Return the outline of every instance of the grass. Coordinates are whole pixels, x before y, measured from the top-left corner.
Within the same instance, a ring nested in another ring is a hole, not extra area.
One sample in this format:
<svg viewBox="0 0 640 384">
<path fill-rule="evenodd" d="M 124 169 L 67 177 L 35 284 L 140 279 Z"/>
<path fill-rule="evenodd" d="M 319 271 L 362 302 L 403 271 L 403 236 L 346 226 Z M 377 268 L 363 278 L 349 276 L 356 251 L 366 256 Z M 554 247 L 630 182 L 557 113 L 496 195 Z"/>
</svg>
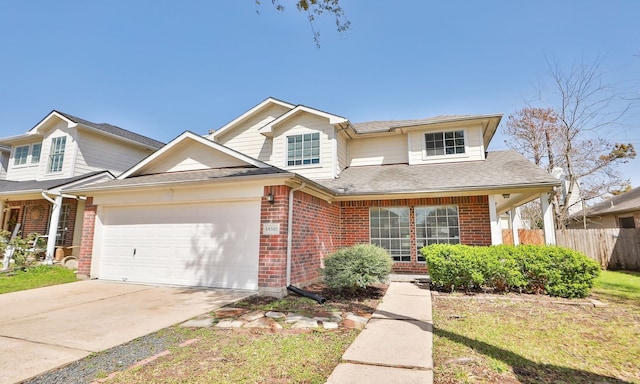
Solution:
<svg viewBox="0 0 640 384">
<path fill-rule="evenodd" d="M 593 291 L 593 297 L 606 303 L 607 307 L 575 305 L 576 300 L 565 300 L 560 304 L 541 296 L 534 302 L 509 300 L 509 296 L 492 296 L 490 300 L 470 299 L 447 299 L 447 294 L 439 294 L 434 300 L 434 371 L 436 384 L 469 383 L 640 383 L 640 342 L 640 273 L 604 272 L 598 280 Z"/>
<path fill-rule="evenodd" d="M 602 271 L 600 276 L 596 281 L 593 290 L 593 295 L 604 300 L 616 302 L 622 304 L 634 306 L 640 304 L 640 272 L 622 271 Z"/>
<path fill-rule="evenodd" d="M 74 272 L 66 268 L 58 266 L 46 266 L 42 265 L 22 270 L 18 270 L 12 273 L 6 273 L 0 274 L 0 294 L 30 289 L 60 284 L 72 282 L 77 280 L 76 276 Z"/>
<path fill-rule="evenodd" d="M 280 330 L 238 328 L 226 329 L 211 327 L 197 329 L 174 326 L 163 330 L 163 337 L 175 340 L 175 346 L 170 348 L 171 353 L 139 367 L 116 373 L 107 380 L 107 384 L 128 383 L 270 383 L 325 383 L 328 377 L 339 363 L 343 354 L 359 334 L 358 330 L 342 328 L 336 330 L 314 329 L 297 329 L 287 326 Z M 324 288 L 316 287 L 318 293 L 327 298 L 328 302 L 322 306 L 307 298 L 290 295 L 280 300 L 266 297 L 254 296 L 234 304 L 233 307 L 250 310 L 293 312 L 317 317 L 326 312 L 372 313 L 382 299 L 386 288 L 372 288 L 358 297 L 342 297 Z M 194 339 L 198 341 L 186 346 L 178 346 L 181 342 Z M 306 287 L 311 291 L 315 287 Z"/>
<path fill-rule="evenodd" d="M 188 330 L 173 328 L 173 332 L 181 332 L 183 338 L 199 338 L 197 342 L 186 347 L 175 347 L 171 349 L 171 354 L 141 367 L 115 375 L 108 383 L 221 383 L 324 383 L 340 360 L 341 356 L 357 336 L 357 331 L 314 331 L 301 333 L 281 331 L 274 333 L 263 331 L 243 332 L 210 328 L 195 330 Z"/>
</svg>

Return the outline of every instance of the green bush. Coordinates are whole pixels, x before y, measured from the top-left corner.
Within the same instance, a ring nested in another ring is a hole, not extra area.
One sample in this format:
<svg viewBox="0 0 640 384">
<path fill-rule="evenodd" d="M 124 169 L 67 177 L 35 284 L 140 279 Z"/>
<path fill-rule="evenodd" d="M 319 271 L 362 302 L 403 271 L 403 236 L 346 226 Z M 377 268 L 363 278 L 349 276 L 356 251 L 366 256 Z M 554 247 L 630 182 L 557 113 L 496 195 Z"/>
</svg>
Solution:
<svg viewBox="0 0 640 384">
<path fill-rule="evenodd" d="M 505 291 L 513 291 L 533 293 L 544 293 L 554 296 L 570 298 L 587 296 L 595 279 L 599 275 L 600 267 L 595 261 L 578 252 L 556 246 L 534 246 L 530 245 L 516 246 L 503 245 L 487 247 L 476 247 L 461 245 L 438 244 L 424 247 L 421 251 L 427 261 L 432 282 L 437 289 L 448 290 L 462 289 L 469 291 L 484 289 L 489 289 L 500 292 Z"/>
<path fill-rule="evenodd" d="M 367 244 L 361 244 L 341 249 L 327 256 L 324 261 L 325 265 L 323 272 L 324 280 L 328 287 L 340 290 L 353 291 L 366 288 L 368 285 L 379 282 L 384 282 L 390 273 L 393 261 L 386 250 L 378 246 Z"/>
</svg>

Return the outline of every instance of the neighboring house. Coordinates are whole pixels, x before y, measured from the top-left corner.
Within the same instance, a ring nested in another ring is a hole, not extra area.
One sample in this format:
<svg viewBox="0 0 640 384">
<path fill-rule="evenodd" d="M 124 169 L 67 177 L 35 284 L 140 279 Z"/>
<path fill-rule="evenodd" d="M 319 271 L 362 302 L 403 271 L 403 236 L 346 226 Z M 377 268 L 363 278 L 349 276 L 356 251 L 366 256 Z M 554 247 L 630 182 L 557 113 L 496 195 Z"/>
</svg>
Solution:
<svg viewBox="0 0 640 384">
<path fill-rule="evenodd" d="M 339 248 L 359 243 L 374 243 L 387 249 L 393 258 L 395 272 L 427 273 L 427 265 L 418 250 L 427 244 L 458 243 L 477 245 L 499 244 L 502 240 L 499 214 L 541 197 L 548 243 L 554 243 L 553 220 L 547 195 L 560 182 L 514 151 L 486 152 L 502 115 L 443 116 L 419 120 L 383 121 L 356 124 L 343 117 L 308 107 L 269 98 L 206 137 L 186 132 L 112 181 L 65 190 L 70 193 L 88 197 L 84 220 L 84 235 L 78 270 L 99 279 L 152 283 L 249 289 L 276 296 L 285 295 L 287 285 L 305 285 L 319 279 L 324 257 Z"/>
<path fill-rule="evenodd" d="M 582 211 L 572 216 L 568 228 L 600 228 L 640 228 L 640 187 L 638 187 L 589 207 L 583 213 Z"/>
<path fill-rule="evenodd" d="M 97 124 L 57 111 L 53 111 L 24 135 L 0 138 L 0 199 L 2 203 L 1 228 L 12 232 L 16 229 L 26 236 L 31 233 L 47 235 L 47 256 L 51 258 L 56 247 L 63 247 L 70 253 L 79 254 L 82 221 L 85 202 L 83 197 L 62 193 L 63 189 L 111 179 L 160 148 L 163 143 L 108 124 Z"/>
</svg>

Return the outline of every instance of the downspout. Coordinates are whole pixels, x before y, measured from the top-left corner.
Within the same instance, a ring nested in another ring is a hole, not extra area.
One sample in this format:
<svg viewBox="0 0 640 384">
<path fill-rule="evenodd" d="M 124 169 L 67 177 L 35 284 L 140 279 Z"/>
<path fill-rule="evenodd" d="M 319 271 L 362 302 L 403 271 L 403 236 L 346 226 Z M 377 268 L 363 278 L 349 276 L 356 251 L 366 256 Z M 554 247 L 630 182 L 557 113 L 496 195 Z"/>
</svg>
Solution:
<svg viewBox="0 0 640 384">
<path fill-rule="evenodd" d="M 293 193 L 306 187 L 306 183 L 303 182 L 299 187 L 290 190 L 288 200 L 289 204 L 288 209 L 288 215 L 287 238 L 287 249 L 286 272 L 286 285 L 287 287 L 291 285 L 291 271 L 292 251 L 293 211 Z"/>
</svg>

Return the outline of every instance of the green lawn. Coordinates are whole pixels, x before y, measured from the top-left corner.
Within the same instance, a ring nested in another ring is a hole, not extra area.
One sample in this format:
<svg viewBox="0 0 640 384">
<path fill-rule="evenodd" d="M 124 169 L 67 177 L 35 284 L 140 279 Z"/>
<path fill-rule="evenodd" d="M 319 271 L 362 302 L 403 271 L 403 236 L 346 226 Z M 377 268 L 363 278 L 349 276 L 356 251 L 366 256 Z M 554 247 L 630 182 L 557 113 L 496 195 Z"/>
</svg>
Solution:
<svg viewBox="0 0 640 384">
<path fill-rule="evenodd" d="M 0 294 L 30 289 L 66 283 L 73 282 L 77 280 L 76 276 L 74 272 L 66 268 L 58 266 L 46 266 L 42 265 L 24 270 L 20 270 L 10 273 L 4 273 L 0 274 Z"/>
<path fill-rule="evenodd" d="M 597 281 L 592 297 L 608 305 L 604 307 L 574 304 L 588 300 L 560 300 L 528 295 L 495 296 L 490 300 L 480 300 L 476 298 L 451 299 L 440 293 L 434 300 L 434 371 L 436 384 L 471 383 L 640 383 L 640 342 L 640 273 L 604 271 Z M 533 302 L 512 300 L 508 298 L 537 299 Z"/>
<path fill-rule="evenodd" d="M 640 272 L 622 271 L 602 271 L 600 277 L 596 280 L 592 293 L 596 296 L 606 300 L 612 301 L 629 305 L 640 307 Z"/>
</svg>

